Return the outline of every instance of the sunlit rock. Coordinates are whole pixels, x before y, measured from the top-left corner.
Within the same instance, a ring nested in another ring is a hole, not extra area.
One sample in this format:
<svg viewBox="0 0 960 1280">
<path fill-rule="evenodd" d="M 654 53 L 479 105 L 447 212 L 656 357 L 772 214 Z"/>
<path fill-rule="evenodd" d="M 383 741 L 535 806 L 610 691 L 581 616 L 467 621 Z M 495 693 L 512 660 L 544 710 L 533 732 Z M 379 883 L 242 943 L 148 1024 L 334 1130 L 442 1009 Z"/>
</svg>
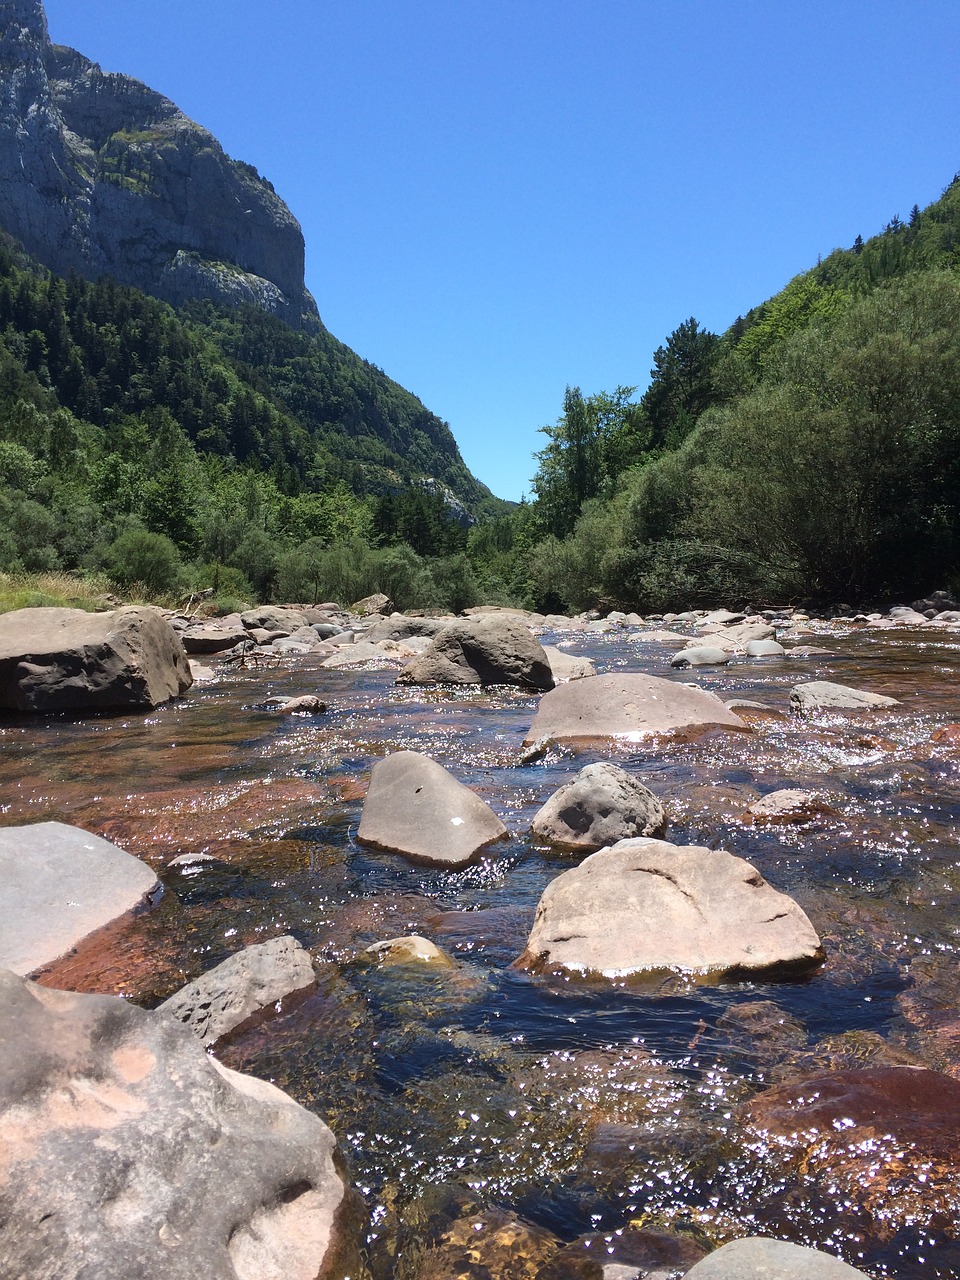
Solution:
<svg viewBox="0 0 960 1280">
<path fill-rule="evenodd" d="M 819 938 L 799 904 L 771 887 L 751 864 L 731 854 L 695 846 L 678 846 L 659 840 L 639 837 L 599 851 L 551 882 L 541 897 L 526 948 L 516 965 L 537 972 L 616 978 L 668 970 L 718 976 L 729 973 L 799 974 L 815 968 L 825 955 Z"/>
<path fill-rule="evenodd" d="M 360 843 L 402 855 L 414 862 L 443 867 L 459 867 L 467 864 L 489 845 L 506 836 L 507 829 L 484 801 L 429 757 L 410 751 L 400 751 L 381 759 L 373 768 L 357 834 Z"/>
<path fill-rule="evenodd" d="M 639 673 L 619 672 L 595 676 L 563 684 L 543 696 L 523 744 L 528 745 L 541 739 L 566 740 L 617 737 L 639 740 L 647 737 L 718 728 L 747 731 L 747 727 L 714 693 L 681 683 Z"/>
<path fill-rule="evenodd" d="M 55 821 L 22 826 L 0 827 L 0 966 L 25 975 L 60 957 L 89 934 L 137 907 L 160 886 L 153 871 L 137 858 L 85 830 Z"/>
<path fill-rule="evenodd" d="M 398 683 L 420 685 L 448 684 L 463 685 L 486 685 L 509 684 L 535 689 L 551 689 L 555 683 L 548 657 L 525 623 L 509 613 L 497 613 L 456 621 L 437 633 L 428 648 L 405 667 L 398 679 Z"/>
<path fill-rule="evenodd" d="M 663 836 L 666 829 L 666 816 L 660 800 L 638 779 L 623 769 L 609 762 L 600 762 L 585 766 L 575 778 L 553 794 L 532 819 L 531 829 L 535 835 L 553 844 L 588 852 L 637 836 Z"/>
<path fill-rule="evenodd" d="M 187 1025 L 205 1045 L 211 1045 L 264 1010 L 276 1005 L 293 993 L 311 987 L 316 982 L 310 954 L 291 936 L 287 935 L 245 948 L 185 986 L 159 1006 L 159 1010 Z"/>
<path fill-rule="evenodd" d="M 725 1245 L 686 1272 L 686 1280 L 869 1280 L 867 1273 L 852 1267 L 830 1254 L 779 1240 L 756 1237 L 748 1237 Z"/>
<path fill-rule="evenodd" d="M 448 955 L 429 940 L 418 935 L 409 935 L 405 937 L 388 939 L 373 944 L 365 949 L 365 955 L 378 962 L 382 966 L 417 964 L 429 965 L 439 969 L 453 968 L 453 962 Z"/>
<path fill-rule="evenodd" d="M 816 681 L 795 686 L 790 693 L 790 707 L 796 714 L 803 714 L 811 710 L 830 709 L 868 710 L 900 705 L 898 699 L 826 681 Z"/>
<path fill-rule="evenodd" d="M 0 1196 L 0 1254 L 6 1274 L 23 1277 L 163 1277 L 167 1280 L 238 1280 L 356 1274 L 354 1199 L 337 1167 L 335 1138 L 324 1123 L 268 1082 L 227 1070 L 208 1056 L 198 1038 L 174 1020 L 116 997 L 79 995 L 40 987 L 0 970 L 0 1147 L 4 1154 Z"/>
<path fill-rule="evenodd" d="M 152 708 L 185 692 L 193 684 L 188 661 L 180 639 L 158 609 L 144 606 L 124 608 L 103 614 L 68 608 L 28 608 L 0 614 L 0 708 L 32 713 L 100 711 L 126 707 Z"/>
<path fill-rule="evenodd" d="M 697 644 L 693 646 L 682 649 L 671 657 L 671 666 L 675 668 L 684 668 L 690 666 L 716 666 L 725 665 L 730 662 L 731 655 L 729 651 L 720 647 L 708 645 Z"/>
</svg>

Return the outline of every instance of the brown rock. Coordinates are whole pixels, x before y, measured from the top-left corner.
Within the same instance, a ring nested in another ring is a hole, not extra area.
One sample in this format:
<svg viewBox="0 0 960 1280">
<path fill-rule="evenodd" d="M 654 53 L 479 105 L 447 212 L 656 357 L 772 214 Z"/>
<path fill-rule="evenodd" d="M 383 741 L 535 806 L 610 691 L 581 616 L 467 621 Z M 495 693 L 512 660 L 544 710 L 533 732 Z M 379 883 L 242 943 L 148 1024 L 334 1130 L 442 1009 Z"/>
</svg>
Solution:
<svg viewBox="0 0 960 1280">
<path fill-rule="evenodd" d="M 638 779 L 612 763 L 602 762 L 585 766 L 573 780 L 559 789 L 534 816 L 530 826 L 534 834 L 554 844 L 589 852 L 637 836 L 663 836 L 666 829 L 666 818 L 662 805 L 655 795 Z"/>
<path fill-rule="evenodd" d="M 419 685 L 446 684 L 486 685 L 509 684 L 535 689 L 550 689 L 555 684 L 549 660 L 543 648 L 524 623 L 508 612 L 455 621 L 436 634 L 426 650 L 407 665 L 398 678 L 398 683 Z"/>
</svg>

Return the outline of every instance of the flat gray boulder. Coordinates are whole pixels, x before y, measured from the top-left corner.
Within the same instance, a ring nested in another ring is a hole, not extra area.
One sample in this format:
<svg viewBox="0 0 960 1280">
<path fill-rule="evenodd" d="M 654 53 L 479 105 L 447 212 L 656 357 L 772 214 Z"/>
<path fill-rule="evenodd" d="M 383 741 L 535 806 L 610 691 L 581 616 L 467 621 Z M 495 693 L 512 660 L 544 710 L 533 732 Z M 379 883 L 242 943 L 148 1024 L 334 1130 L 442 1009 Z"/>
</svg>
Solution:
<svg viewBox="0 0 960 1280">
<path fill-rule="evenodd" d="M 302 611 L 275 606 L 262 606 L 255 609 L 248 610 L 240 614 L 242 625 L 248 630 L 264 630 L 289 634 L 308 624 L 307 615 Z"/>
<path fill-rule="evenodd" d="M 338 669 L 362 665 L 399 666 L 402 660 L 396 652 L 390 652 L 380 646 L 364 640 L 360 640 L 354 643 L 346 644 L 339 647 L 336 652 L 325 658 L 320 664 L 325 669 Z"/>
<path fill-rule="evenodd" d="M 593 661 L 585 657 L 568 653 L 554 646 L 544 645 L 544 652 L 547 656 L 555 685 L 573 679 L 579 679 L 597 674 Z"/>
<path fill-rule="evenodd" d="M 685 1275 L 685 1280 L 870 1280 L 868 1275 L 833 1256 L 813 1249 L 783 1241 L 758 1237 L 748 1237 L 725 1245 L 694 1265 Z"/>
<path fill-rule="evenodd" d="M 336 1139 L 324 1123 L 270 1083 L 220 1067 L 186 1026 L 117 997 L 68 993 L 38 986 L 0 970 L 0 1148 L 4 1153 L 4 1176 L 0 1183 L 0 1254 L 5 1275 L 80 1280 L 90 1277 L 162 1277 L 167 1280 L 241 1280 L 350 1274 L 357 1255 L 350 1222 L 354 1200 L 335 1163 Z"/>
<path fill-rule="evenodd" d="M 742 650 L 752 641 L 767 639 L 775 637 L 775 626 L 764 622 L 744 622 L 737 625 L 724 626 L 713 630 L 701 629 L 701 638 L 690 642 L 691 645 L 706 644 L 727 649 L 731 652 Z"/>
<path fill-rule="evenodd" d="M 613 978 L 668 970 L 700 974 L 802 972 L 818 965 L 824 957 L 820 940 L 804 912 L 792 899 L 772 888 L 752 865 L 734 855 L 697 846 L 677 846 L 661 840 L 640 838 L 624 841 L 593 854 L 549 884 L 539 902 L 532 931 L 518 966 L 538 972 L 556 971 Z"/>
<path fill-rule="evenodd" d="M 431 638 L 449 624 L 449 619 L 445 621 L 436 618 L 414 617 L 396 613 L 375 624 L 364 633 L 364 638 L 371 643 L 379 643 L 385 640 L 394 641 L 406 640 L 415 637 L 424 637 Z"/>
<path fill-rule="evenodd" d="M 790 691 L 790 708 L 799 714 L 818 709 L 868 710 L 899 705 L 898 699 L 826 681 L 817 681 L 797 685 Z"/>
<path fill-rule="evenodd" d="M 671 666 L 675 668 L 684 668 L 690 666 L 716 666 L 729 664 L 731 657 L 730 652 L 720 647 L 698 644 L 678 651 L 671 659 Z"/>
<path fill-rule="evenodd" d="M 489 685 L 506 684 L 544 690 L 553 688 L 555 682 L 548 657 L 542 646 L 522 620 L 508 613 L 495 613 L 458 620 L 446 626 L 434 636 L 428 648 L 405 667 L 398 678 L 398 683 L 420 685 L 446 684 L 465 685 Z"/>
<path fill-rule="evenodd" d="M 0 708 L 23 712 L 94 711 L 128 707 L 150 709 L 184 692 L 193 682 L 186 653 L 177 634 L 158 609 L 143 606 L 96 614 L 70 608 L 29 608 L 0 614 Z"/>
<path fill-rule="evenodd" d="M 25 976 L 63 955 L 86 936 L 139 905 L 160 886 L 155 874 L 146 864 L 107 841 L 84 830 L 57 821 L 0 828 L 0 966 Z"/>
<path fill-rule="evenodd" d="M 286 935 L 244 948 L 181 989 L 159 1006 L 159 1010 L 187 1025 L 205 1045 L 211 1045 L 252 1018 L 295 992 L 312 986 L 316 980 L 310 955 L 292 936 Z"/>
<path fill-rule="evenodd" d="M 541 739 L 568 740 L 620 737 L 637 740 L 647 737 L 716 728 L 747 731 L 747 727 L 714 693 L 678 682 L 640 673 L 618 672 L 589 677 L 561 685 L 543 696 L 523 745 L 529 745 Z"/>
<path fill-rule="evenodd" d="M 666 829 L 666 815 L 658 798 L 640 780 L 609 761 L 586 765 L 575 778 L 555 792 L 533 818 L 531 828 L 535 835 L 555 845 L 591 852 L 625 839 L 641 836 L 662 837 Z"/>
<path fill-rule="evenodd" d="M 466 865 L 484 848 L 507 835 L 506 828 L 485 802 L 431 758 L 412 751 L 400 751 L 392 754 L 374 764 L 356 838 L 362 843 L 382 850 L 401 854 L 411 861 L 433 866 L 457 868 Z"/>
<path fill-rule="evenodd" d="M 249 639 L 248 631 L 241 626 L 227 628 L 211 624 L 190 627 L 180 632 L 180 638 L 185 650 L 189 654 L 209 654 L 226 651 Z"/>
<path fill-rule="evenodd" d="M 773 638 L 749 640 L 745 647 L 745 652 L 748 657 L 781 657 L 787 652 L 783 646 Z"/>
</svg>

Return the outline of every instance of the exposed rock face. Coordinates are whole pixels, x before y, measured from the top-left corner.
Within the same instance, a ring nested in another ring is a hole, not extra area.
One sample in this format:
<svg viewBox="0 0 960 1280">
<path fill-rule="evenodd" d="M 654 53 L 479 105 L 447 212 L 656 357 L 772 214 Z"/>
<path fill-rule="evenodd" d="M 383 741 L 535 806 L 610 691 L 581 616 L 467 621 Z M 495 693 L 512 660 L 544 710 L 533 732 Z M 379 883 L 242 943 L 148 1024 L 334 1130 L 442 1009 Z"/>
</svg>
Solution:
<svg viewBox="0 0 960 1280">
<path fill-rule="evenodd" d="M 725 665 L 730 662 L 731 653 L 724 648 L 698 644 L 680 651 L 671 658 L 671 666 L 675 668 L 684 668 L 690 666 L 708 666 Z"/>
<path fill-rule="evenodd" d="M 0 11 L 0 224 L 41 261 L 61 275 L 74 270 L 92 280 L 104 274 L 175 304 L 194 298 L 258 305 L 298 327 L 318 324 L 316 305 L 304 286 L 304 244 L 299 224 L 272 188 L 251 166 L 230 159 L 210 133 L 190 120 L 170 100 L 125 75 L 106 73 L 76 51 L 51 44 L 41 0 L 7 0 Z"/>
<path fill-rule="evenodd" d="M 9 1275 L 79 1280 L 85 1276 L 162 1276 L 169 1280 L 246 1280 L 279 1276 L 309 1280 L 321 1274 L 350 1275 L 345 1221 L 352 1198 L 335 1165 L 335 1140 L 328 1127 L 271 1084 L 219 1067 L 191 1032 L 173 1020 L 115 997 L 80 995 L 38 987 L 0 970 L 0 1145 L 4 1152 L 4 1177 L 0 1183 L 0 1256 Z"/>
<path fill-rule="evenodd" d="M 802 909 L 790 898 L 773 889 L 748 862 L 726 852 L 644 838 L 624 841 L 595 853 L 553 881 L 543 893 L 525 951 L 516 964 L 527 969 L 620 977 L 646 972 L 677 970 L 701 973 L 800 971 L 814 967 L 824 958 L 820 940 Z"/>
<path fill-rule="evenodd" d="M 374 766 L 357 833 L 358 840 L 379 849 L 399 853 L 418 863 L 456 868 L 467 864 L 484 848 L 508 834 L 504 826 L 485 802 L 430 758 L 411 751 L 401 751 L 388 756 Z"/>
<path fill-rule="evenodd" d="M 614 737 L 640 738 L 716 727 L 743 730 L 748 727 L 711 692 L 676 682 L 637 673 L 625 672 L 588 677 L 561 685 L 544 695 L 524 741 L 526 746 L 542 739 L 569 740 Z"/>
<path fill-rule="evenodd" d="M 70 608 L 27 608 L 0 615 L 0 707 L 23 712 L 44 713 L 68 710 L 93 711 L 125 707 L 152 708 L 184 692 L 193 683 L 188 660 L 179 637 L 155 607 L 132 607 L 105 613 L 90 613 Z"/>
<path fill-rule="evenodd" d="M 866 1273 L 852 1267 L 832 1255 L 784 1241 L 758 1237 L 749 1237 L 728 1243 L 686 1272 L 687 1280 L 870 1280 Z"/>
<path fill-rule="evenodd" d="M 548 655 L 523 621 L 507 613 L 497 613 L 456 621 L 437 633 L 426 650 L 406 666 L 398 679 L 399 684 L 465 684 L 478 685 L 512 684 L 534 689 L 550 689 L 555 685 Z"/>
<path fill-rule="evenodd" d="M 624 770 L 609 762 L 599 762 L 587 766 L 570 782 L 556 791 L 532 819 L 531 828 L 535 834 L 554 844 L 589 852 L 625 839 L 641 836 L 662 836 L 666 828 L 666 817 L 661 803 L 645 785 Z"/>
<path fill-rule="evenodd" d="M 314 984 L 315 977 L 310 954 L 291 936 L 287 935 L 245 948 L 187 985 L 159 1006 L 160 1010 L 190 1027 L 205 1045 L 211 1045 L 261 1011 Z"/>
<path fill-rule="evenodd" d="M 146 864 L 107 841 L 84 830 L 57 822 L 44 822 L 26 826 L 0 827 L 0 965 L 24 976 L 61 956 L 86 936 L 135 907 L 160 886 L 155 875 Z"/>
</svg>

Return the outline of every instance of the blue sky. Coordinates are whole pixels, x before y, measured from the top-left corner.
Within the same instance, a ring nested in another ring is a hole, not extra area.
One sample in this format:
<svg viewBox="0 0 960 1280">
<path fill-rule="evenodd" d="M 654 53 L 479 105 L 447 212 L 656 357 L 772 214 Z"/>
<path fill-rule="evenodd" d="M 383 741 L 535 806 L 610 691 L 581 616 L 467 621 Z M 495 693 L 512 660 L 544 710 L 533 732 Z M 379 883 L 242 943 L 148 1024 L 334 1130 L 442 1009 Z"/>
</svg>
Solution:
<svg viewBox="0 0 960 1280">
<path fill-rule="evenodd" d="M 164 94 L 272 181 L 304 227 L 308 282 L 329 330 L 415 393 L 451 425 L 469 467 L 500 496 L 518 500 L 534 472 L 539 426 L 556 421 L 567 383 L 589 392 L 647 383 L 653 350 L 689 315 L 718 332 L 828 252 L 936 198 L 960 167 L 960 7 L 955 0 L 347 0 L 172 0 L 146 6 L 107 0 L 46 0 L 50 35 L 113 70 L 133 74 Z"/>
</svg>

